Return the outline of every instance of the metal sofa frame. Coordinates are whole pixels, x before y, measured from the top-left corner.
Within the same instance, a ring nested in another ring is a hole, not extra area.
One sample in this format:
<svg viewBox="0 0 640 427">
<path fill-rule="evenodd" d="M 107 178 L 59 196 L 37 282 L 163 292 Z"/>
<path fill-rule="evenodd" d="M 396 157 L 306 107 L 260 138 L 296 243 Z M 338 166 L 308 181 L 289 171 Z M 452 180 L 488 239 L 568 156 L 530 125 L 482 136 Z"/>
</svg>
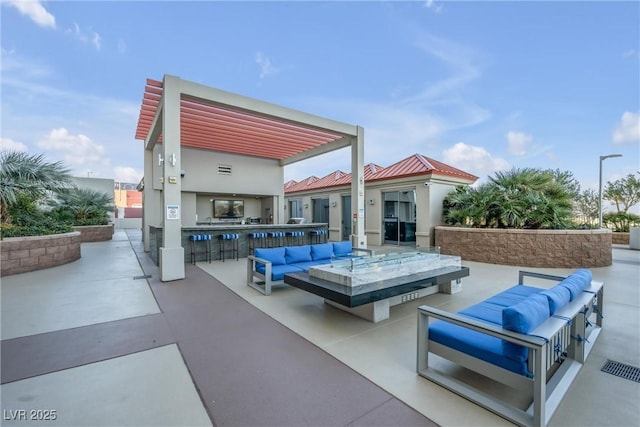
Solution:
<svg viewBox="0 0 640 427">
<path fill-rule="evenodd" d="M 250 254 L 247 258 L 247 285 L 267 296 L 270 296 L 273 285 L 285 285 L 284 280 L 272 281 L 272 262 L 255 256 Z M 374 253 L 369 249 L 352 247 L 352 255 L 359 252 L 370 256 Z M 256 270 L 256 263 L 260 263 L 265 264 L 265 275 Z M 328 258 L 326 264 L 328 264 L 332 261 Z M 257 278 L 259 282 L 254 281 Z"/>
<path fill-rule="evenodd" d="M 547 424 L 585 362 L 602 328 L 604 283 L 592 281 L 589 287 L 529 334 L 516 333 L 487 322 L 480 321 L 427 306 L 418 307 L 417 350 L 417 370 L 418 374 L 483 407 L 519 425 L 528 426 L 543 426 Z M 430 318 L 442 320 L 529 348 L 529 371 L 533 373 L 532 377 L 523 376 L 430 340 L 428 336 L 428 322 Z M 527 393 L 532 402 L 526 412 L 486 392 L 445 374 L 429 366 L 429 354 L 434 354 L 503 384 Z M 557 281 L 561 281 L 565 277 L 521 271 L 519 275 L 519 285 L 526 276 Z"/>
</svg>

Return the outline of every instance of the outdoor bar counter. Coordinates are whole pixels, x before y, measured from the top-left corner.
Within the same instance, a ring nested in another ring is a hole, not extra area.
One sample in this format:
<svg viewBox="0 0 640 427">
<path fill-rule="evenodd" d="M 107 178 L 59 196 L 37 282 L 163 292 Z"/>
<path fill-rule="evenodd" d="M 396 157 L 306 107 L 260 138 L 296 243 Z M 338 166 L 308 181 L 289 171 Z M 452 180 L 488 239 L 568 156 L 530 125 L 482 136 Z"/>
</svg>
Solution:
<svg viewBox="0 0 640 427">
<path fill-rule="evenodd" d="M 304 237 L 297 239 L 295 244 L 307 244 L 312 243 L 310 231 L 315 230 L 323 230 L 328 234 L 328 223 L 292 224 L 242 224 L 214 223 L 212 224 L 182 227 L 181 245 L 184 249 L 184 259 L 185 263 L 191 262 L 191 243 L 188 236 L 202 234 L 211 235 L 211 260 L 220 260 L 219 241 L 219 236 L 223 234 L 238 234 L 238 256 L 241 258 L 249 255 L 249 234 L 257 232 L 275 232 L 304 231 Z M 159 262 L 159 249 L 162 245 L 162 227 L 149 226 L 150 255 L 157 266 Z M 206 254 L 204 250 L 205 243 L 201 241 L 196 241 L 196 261 L 206 261 Z M 225 255 L 225 260 L 232 260 L 232 253 L 228 250 Z"/>
</svg>

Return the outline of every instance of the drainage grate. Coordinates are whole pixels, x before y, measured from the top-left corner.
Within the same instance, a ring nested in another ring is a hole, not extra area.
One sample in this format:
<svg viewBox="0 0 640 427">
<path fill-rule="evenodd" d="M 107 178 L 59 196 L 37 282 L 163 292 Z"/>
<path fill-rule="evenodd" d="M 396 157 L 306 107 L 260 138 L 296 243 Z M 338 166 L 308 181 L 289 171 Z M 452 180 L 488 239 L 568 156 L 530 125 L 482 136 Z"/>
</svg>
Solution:
<svg viewBox="0 0 640 427">
<path fill-rule="evenodd" d="M 134 276 L 133 279 L 136 280 L 143 279 L 147 279 L 152 277 L 152 275 L 143 275 L 139 276 Z"/>
<path fill-rule="evenodd" d="M 640 368 L 629 365 L 619 362 L 608 360 L 603 367 L 601 371 L 640 383 Z"/>
</svg>

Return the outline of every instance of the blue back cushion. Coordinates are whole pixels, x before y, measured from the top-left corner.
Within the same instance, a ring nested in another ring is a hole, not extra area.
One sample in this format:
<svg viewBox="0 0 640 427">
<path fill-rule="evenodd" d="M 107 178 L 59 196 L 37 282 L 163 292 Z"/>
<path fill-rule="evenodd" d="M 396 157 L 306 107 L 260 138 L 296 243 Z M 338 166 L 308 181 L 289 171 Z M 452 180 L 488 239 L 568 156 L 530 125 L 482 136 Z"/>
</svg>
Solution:
<svg viewBox="0 0 640 427">
<path fill-rule="evenodd" d="M 352 253 L 353 250 L 351 241 L 343 241 L 341 242 L 334 242 L 333 245 L 333 251 L 336 256 L 348 255 Z"/>
<path fill-rule="evenodd" d="M 530 296 L 526 299 L 512 306 L 504 308 L 502 312 L 502 325 L 505 329 L 526 334 L 530 332 L 550 317 L 549 301 L 545 295 L 535 294 Z"/>
<path fill-rule="evenodd" d="M 557 285 L 553 288 L 542 291 L 539 295 L 543 295 L 548 298 L 550 313 L 552 315 L 558 312 L 556 311 L 565 305 L 570 301 L 571 297 L 570 291 L 565 287 Z"/>
<path fill-rule="evenodd" d="M 333 249 L 333 243 L 325 243 L 323 244 L 317 244 L 311 246 L 311 256 L 313 260 L 330 259 L 334 256 Z"/>
<path fill-rule="evenodd" d="M 571 295 L 570 299 L 572 301 L 585 289 L 589 287 L 592 279 L 592 275 L 590 270 L 584 269 L 576 270 L 576 271 L 560 282 L 558 286 L 562 286 L 568 289 Z"/>
<path fill-rule="evenodd" d="M 522 333 L 529 333 L 550 317 L 550 309 L 548 300 L 545 295 L 535 294 L 530 296 L 526 299 L 512 306 L 504 308 L 502 312 L 502 318 L 503 328 L 509 330 Z M 526 361 L 528 357 L 528 348 L 507 341 L 503 341 L 503 351 L 505 356 L 509 359 L 517 361 Z"/>
<path fill-rule="evenodd" d="M 311 254 L 311 250 L 310 245 L 304 245 L 300 246 L 293 246 L 285 248 L 285 255 L 286 263 L 290 264 L 298 262 L 307 262 L 312 261 Z"/>
<path fill-rule="evenodd" d="M 264 259 L 271 262 L 273 266 L 274 265 L 281 265 L 286 264 L 285 255 L 285 248 L 284 247 L 280 248 L 255 248 L 254 254 L 256 257 Z"/>
</svg>

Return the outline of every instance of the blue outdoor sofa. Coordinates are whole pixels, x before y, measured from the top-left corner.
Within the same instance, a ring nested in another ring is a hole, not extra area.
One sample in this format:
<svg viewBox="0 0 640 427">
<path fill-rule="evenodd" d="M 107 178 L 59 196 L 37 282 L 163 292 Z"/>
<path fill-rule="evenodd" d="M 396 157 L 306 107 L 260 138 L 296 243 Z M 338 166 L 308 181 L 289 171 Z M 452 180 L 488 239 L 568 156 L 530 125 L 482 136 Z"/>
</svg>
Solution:
<svg viewBox="0 0 640 427">
<path fill-rule="evenodd" d="M 519 425 L 543 426 L 547 424 L 561 400 L 583 365 L 602 327 L 603 298 L 604 284 L 592 281 L 590 270 L 581 269 L 566 277 L 520 271 L 519 284 L 455 314 L 426 306 L 418 307 L 418 336 L 417 373 Z M 515 389 L 530 399 L 531 405 L 524 410 L 460 379 L 456 379 L 429 365 L 429 355 L 436 355 Z M 524 277 L 552 280 L 558 283 L 549 289 L 523 285 Z"/>
<path fill-rule="evenodd" d="M 372 250 L 352 247 L 351 241 L 337 242 L 296 246 L 290 246 L 271 248 L 256 248 L 253 255 L 248 256 L 247 265 L 247 285 L 266 295 L 270 295 L 273 284 L 284 284 L 284 274 L 298 272 L 307 272 L 311 266 L 331 263 L 332 260 L 367 256 L 371 256 Z M 255 281 L 256 277 L 259 281 Z"/>
</svg>

